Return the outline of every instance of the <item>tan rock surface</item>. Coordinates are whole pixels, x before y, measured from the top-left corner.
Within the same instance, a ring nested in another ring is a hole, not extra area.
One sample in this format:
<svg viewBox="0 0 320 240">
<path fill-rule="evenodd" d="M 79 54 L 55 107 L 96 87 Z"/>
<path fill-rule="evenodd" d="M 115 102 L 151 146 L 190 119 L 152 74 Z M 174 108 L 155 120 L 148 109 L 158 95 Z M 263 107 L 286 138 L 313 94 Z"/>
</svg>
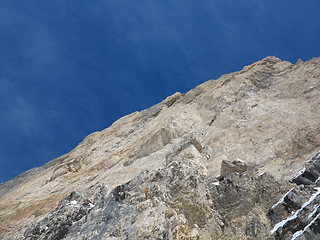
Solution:
<svg viewBox="0 0 320 240">
<path fill-rule="evenodd" d="M 0 236 L 6 234 L 7 239 L 14 239 L 15 234 L 22 233 L 30 223 L 42 218 L 55 207 L 62 198 L 74 190 L 90 193 L 99 184 L 106 185 L 109 191 L 130 180 L 142 171 L 163 168 L 166 163 L 166 158 L 188 135 L 197 137 L 193 144 L 194 148 L 203 154 L 208 177 L 220 175 L 220 165 L 223 160 L 233 161 L 238 160 L 254 166 L 258 173 L 268 172 L 276 178 L 289 179 L 303 164 L 305 159 L 310 158 L 315 152 L 320 150 L 320 65 L 320 58 L 315 58 L 309 61 L 292 64 L 273 57 L 268 57 L 260 61 L 246 67 L 241 71 L 225 75 L 216 80 L 207 81 L 185 94 L 176 93 L 149 109 L 131 114 L 120 119 L 107 129 L 89 135 L 71 152 L 0 186 Z"/>
</svg>

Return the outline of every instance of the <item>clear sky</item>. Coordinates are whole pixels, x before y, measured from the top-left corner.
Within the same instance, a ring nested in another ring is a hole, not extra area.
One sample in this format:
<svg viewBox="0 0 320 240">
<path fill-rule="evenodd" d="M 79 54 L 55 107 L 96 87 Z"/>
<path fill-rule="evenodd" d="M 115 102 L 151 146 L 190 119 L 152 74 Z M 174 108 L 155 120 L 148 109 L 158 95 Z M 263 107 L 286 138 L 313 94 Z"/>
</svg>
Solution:
<svg viewBox="0 0 320 240">
<path fill-rule="evenodd" d="M 204 81 L 217 78 L 223 74 L 239 70 L 244 66 L 270 55 L 295 63 L 299 57 L 304 61 L 320 55 L 320 0 L 233 0 L 49 0 L 0 0 L 0 182 L 4 182 L 29 169 L 43 164 L 71 150 L 88 134 L 106 128 L 121 116 L 150 107 L 177 91 L 186 92 Z"/>
</svg>

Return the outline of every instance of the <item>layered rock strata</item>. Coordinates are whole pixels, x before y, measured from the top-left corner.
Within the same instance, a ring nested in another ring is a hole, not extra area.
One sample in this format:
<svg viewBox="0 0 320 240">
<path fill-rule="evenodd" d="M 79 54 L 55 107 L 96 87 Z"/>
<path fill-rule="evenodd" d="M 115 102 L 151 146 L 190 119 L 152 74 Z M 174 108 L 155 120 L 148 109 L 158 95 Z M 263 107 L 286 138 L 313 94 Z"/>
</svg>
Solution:
<svg viewBox="0 0 320 240">
<path fill-rule="evenodd" d="M 290 181 L 298 185 L 289 190 L 277 203 L 273 205 L 271 210 L 269 211 L 269 215 L 274 225 L 271 232 L 275 237 L 275 239 L 280 239 L 315 240 L 320 239 L 320 182 L 319 184 L 320 176 L 320 153 L 317 153 L 314 157 L 307 161 L 305 167 L 294 176 Z"/>
<path fill-rule="evenodd" d="M 222 239 L 271 239 L 284 236 L 288 238 L 304 228 L 309 232 L 311 221 L 304 221 L 302 229 L 286 231 L 286 224 L 270 232 L 277 224 L 291 216 L 288 212 L 282 211 L 280 205 L 275 208 L 279 213 L 271 214 L 272 205 L 297 183 L 302 188 L 310 189 L 309 193 L 297 188 L 302 197 L 295 205 L 296 212 L 318 191 L 314 185 L 317 176 L 318 166 L 306 165 L 307 171 L 289 181 L 296 171 L 304 167 L 304 161 L 319 151 L 320 143 L 320 58 L 315 58 L 309 61 L 292 64 L 274 57 L 268 57 L 260 61 L 245 67 L 240 71 L 224 75 L 216 80 L 210 80 L 184 94 L 176 93 L 155 106 L 143 111 L 133 113 L 120 119 L 107 129 L 89 135 L 72 151 L 38 168 L 33 169 L 6 183 L 0 184 L 0 238 L 5 239 L 65 239 L 75 239 L 76 232 L 83 232 L 83 239 L 132 239 L 136 238 L 207 239 L 216 237 Z M 62 211 L 67 214 L 60 218 Z M 56 229 L 64 229 L 61 233 Z"/>
<path fill-rule="evenodd" d="M 73 192 L 60 202 L 59 206 L 44 219 L 30 227 L 19 239 L 35 240 L 42 239 L 142 239 L 269 239 L 285 239 L 315 240 L 320 238 L 320 189 L 315 182 L 308 185 L 301 184 L 293 187 L 281 197 L 280 193 L 285 191 L 292 185 L 287 181 L 278 181 L 268 174 L 256 175 L 253 171 L 235 172 L 220 181 L 215 178 L 208 178 L 207 171 L 202 162 L 203 158 L 191 142 L 184 142 L 183 147 L 179 149 L 168 157 L 166 165 L 163 169 L 143 172 L 130 181 L 117 187 L 108 194 L 108 190 L 105 185 L 98 186 L 93 195 L 85 197 L 81 194 Z M 320 163 L 320 153 L 307 163 L 311 170 Z M 293 180 L 298 178 L 304 173 L 300 172 Z M 278 202 L 274 203 L 275 199 L 281 198 Z"/>
<path fill-rule="evenodd" d="M 72 193 L 60 203 L 57 209 L 46 218 L 27 230 L 21 239 L 35 240 L 40 239 L 190 239 L 235 239 L 235 235 L 239 239 L 272 239 L 269 232 L 270 224 L 267 214 L 274 201 L 269 196 L 280 197 L 280 193 L 288 190 L 288 184 L 276 181 L 271 175 L 265 174 L 258 176 L 251 172 L 235 173 L 221 181 L 214 178 L 208 178 L 207 171 L 203 163 L 204 157 L 194 145 L 192 139 L 187 139 L 180 144 L 178 148 L 167 157 L 166 164 L 164 168 L 158 170 L 146 171 L 124 184 L 117 187 L 109 194 L 105 186 L 99 186 L 92 197 L 86 198 L 77 193 Z"/>
</svg>

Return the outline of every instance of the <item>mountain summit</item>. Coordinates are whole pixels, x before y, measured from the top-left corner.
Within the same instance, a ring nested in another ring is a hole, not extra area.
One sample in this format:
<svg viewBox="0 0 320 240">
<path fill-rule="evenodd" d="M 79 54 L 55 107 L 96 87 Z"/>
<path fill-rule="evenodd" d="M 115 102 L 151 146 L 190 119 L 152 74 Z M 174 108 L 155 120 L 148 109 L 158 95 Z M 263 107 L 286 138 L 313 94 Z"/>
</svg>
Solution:
<svg viewBox="0 0 320 240">
<path fill-rule="evenodd" d="M 224 75 L 215 80 L 209 80 L 184 94 L 176 93 L 148 109 L 125 116 L 103 131 L 90 134 L 72 151 L 40 167 L 32 169 L 7 182 L 0 185 L 0 239 L 106 239 L 111 240 L 134 239 L 314 239 L 320 239 L 320 157 L 318 153 L 320 146 L 320 58 L 315 58 L 306 62 L 298 61 L 295 65 L 272 56 L 267 58 L 245 67 L 240 71 Z"/>
</svg>

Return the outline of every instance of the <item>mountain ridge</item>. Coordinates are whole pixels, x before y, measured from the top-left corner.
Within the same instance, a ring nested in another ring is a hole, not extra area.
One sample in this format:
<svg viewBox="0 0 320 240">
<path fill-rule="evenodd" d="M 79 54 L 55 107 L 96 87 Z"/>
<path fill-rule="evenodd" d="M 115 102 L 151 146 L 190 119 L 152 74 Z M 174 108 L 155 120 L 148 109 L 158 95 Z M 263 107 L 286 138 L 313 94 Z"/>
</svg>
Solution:
<svg viewBox="0 0 320 240">
<path fill-rule="evenodd" d="M 320 126 L 319 120 L 320 58 L 315 58 L 306 62 L 298 61 L 295 65 L 275 57 L 267 57 L 262 60 L 245 67 L 240 71 L 224 75 L 216 80 L 209 80 L 184 94 L 176 93 L 148 109 L 130 114 L 116 121 L 107 129 L 90 134 L 72 151 L 40 167 L 29 171 L 6 183 L 0 185 L 0 235 L 19 238 L 32 224 L 38 222 L 46 216 L 72 191 L 78 191 L 91 196 L 101 184 L 105 186 L 106 195 L 110 195 L 118 187 L 130 181 L 145 171 L 156 171 L 168 168 L 168 159 L 182 155 L 184 159 L 192 159 L 192 167 L 195 161 L 198 168 L 204 170 L 207 179 L 218 177 L 221 173 L 221 163 L 236 161 L 250 167 L 250 172 L 254 172 L 257 176 L 266 172 L 278 180 L 287 181 L 303 166 L 305 159 L 311 158 L 320 148 L 319 132 Z M 281 195 L 282 190 L 275 195 Z"/>
</svg>

